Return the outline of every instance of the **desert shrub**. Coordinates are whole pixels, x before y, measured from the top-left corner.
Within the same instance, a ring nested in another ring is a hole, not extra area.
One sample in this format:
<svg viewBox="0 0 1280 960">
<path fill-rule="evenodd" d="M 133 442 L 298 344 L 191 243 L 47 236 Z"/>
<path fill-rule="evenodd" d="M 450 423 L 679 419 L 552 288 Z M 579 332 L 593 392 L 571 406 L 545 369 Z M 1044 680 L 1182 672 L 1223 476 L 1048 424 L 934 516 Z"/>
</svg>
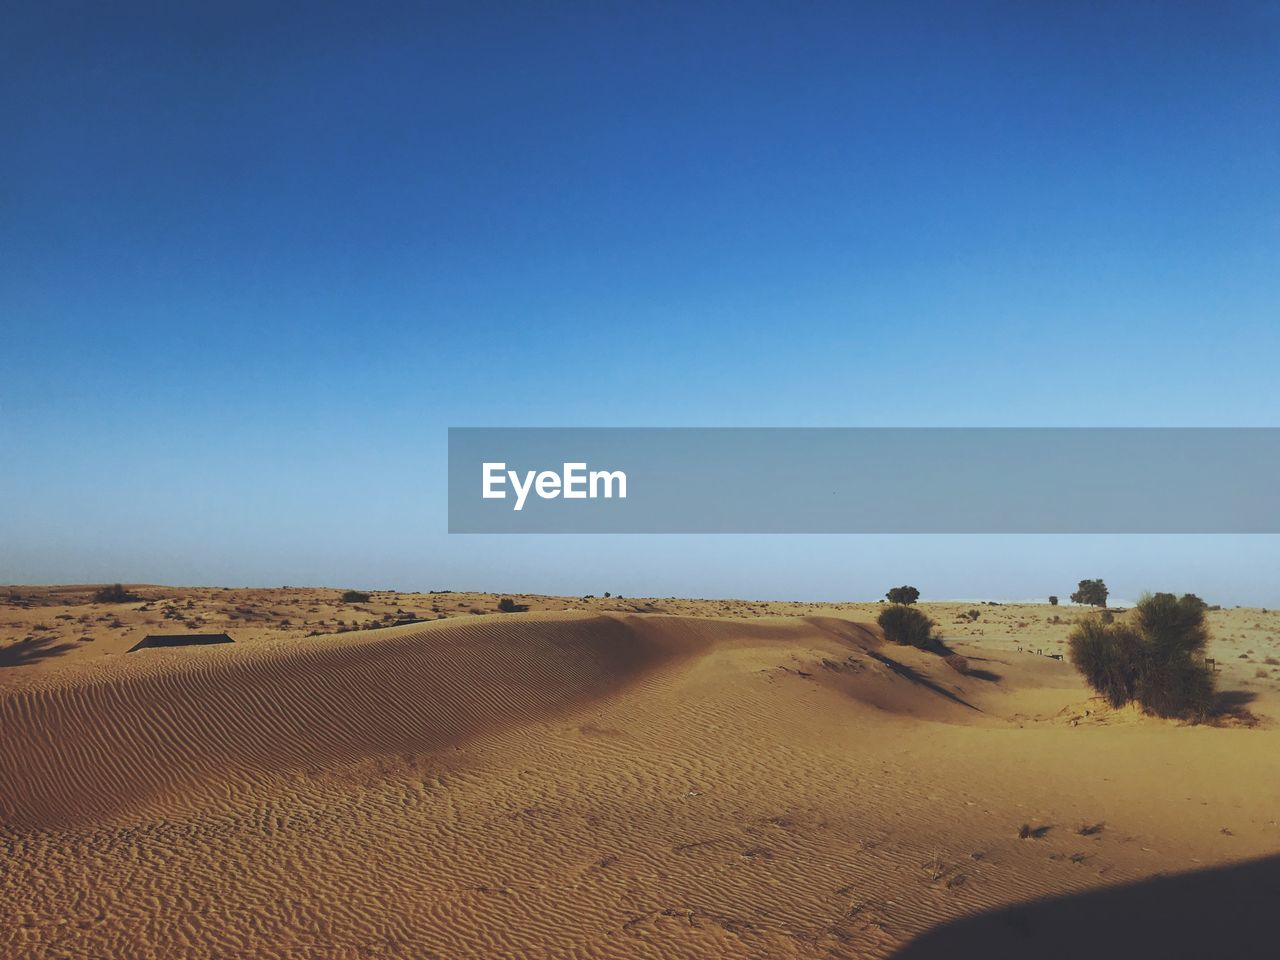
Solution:
<svg viewBox="0 0 1280 960">
<path fill-rule="evenodd" d="M 502 612 L 523 612 L 529 609 L 527 605 L 519 604 L 515 603 L 510 597 L 502 597 L 498 604 L 498 610 Z"/>
<path fill-rule="evenodd" d="M 341 601 L 345 603 L 357 603 L 368 602 L 370 599 L 370 594 L 354 590 L 346 590 L 341 597 Z"/>
<path fill-rule="evenodd" d="M 904 585 L 903 586 L 891 588 L 885 595 L 890 602 L 896 604 L 914 604 L 919 598 L 920 592 L 916 587 Z"/>
<path fill-rule="evenodd" d="M 1056 607 L 1059 603 L 1059 598 L 1055 595 L 1051 595 L 1048 599 L 1049 604 Z"/>
<path fill-rule="evenodd" d="M 1161 717 L 1201 719 L 1211 710 L 1214 694 L 1212 673 L 1202 657 L 1209 637 L 1204 620 L 1204 609 L 1194 602 L 1164 592 L 1143 597 L 1127 620 L 1105 624 L 1100 616 L 1079 623 L 1069 638 L 1069 657 L 1089 685 L 1114 708 L 1136 701 L 1144 711 Z"/>
<path fill-rule="evenodd" d="M 1200 598 L 1196 595 L 1188 593 L 1182 596 L 1181 601 L 1185 604 L 1197 607 L 1203 611 L 1207 611 L 1209 607 L 1208 603 Z"/>
<path fill-rule="evenodd" d="M 907 605 L 894 603 L 884 609 L 880 614 L 877 621 L 887 639 L 896 643 L 920 647 L 928 647 L 933 639 L 934 622 L 921 611 Z"/>
<path fill-rule="evenodd" d="M 967 675 L 969 670 L 969 664 L 967 658 L 960 654 L 956 653 L 945 655 L 944 659 L 948 666 L 961 675 Z"/>
<path fill-rule="evenodd" d="M 1139 702 L 1145 711 L 1160 717 L 1196 720 L 1204 719 L 1212 710 L 1214 699 L 1214 678 L 1209 668 L 1201 662 L 1189 658 L 1159 665 L 1151 664 L 1144 673 L 1139 688 Z"/>
<path fill-rule="evenodd" d="M 131 593 L 119 583 L 97 589 L 94 594 L 94 601 L 101 603 L 119 603 L 137 601 L 139 597 Z"/>
<path fill-rule="evenodd" d="M 1078 589 L 1069 597 L 1073 603 L 1102 607 L 1106 606 L 1109 591 L 1102 579 L 1094 579 L 1092 580 L 1081 580 L 1078 585 Z"/>
<path fill-rule="evenodd" d="M 1099 617 L 1080 622 L 1068 638 L 1068 655 L 1073 665 L 1081 672 L 1087 683 L 1113 707 L 1120 707 L 1132 701 L 1136 696 L 1141 660 L 1141 639 L 1135 630 L 1124 624 L 1104 625 Z"/>
</svg>

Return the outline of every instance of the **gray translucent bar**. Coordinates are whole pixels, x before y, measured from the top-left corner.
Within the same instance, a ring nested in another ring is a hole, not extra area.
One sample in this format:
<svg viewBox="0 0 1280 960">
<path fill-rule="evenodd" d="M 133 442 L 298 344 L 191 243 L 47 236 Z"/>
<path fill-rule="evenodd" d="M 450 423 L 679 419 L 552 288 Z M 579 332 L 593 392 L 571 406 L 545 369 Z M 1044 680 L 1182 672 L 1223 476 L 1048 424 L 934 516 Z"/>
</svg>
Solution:
<svg viewBox="0 0 1280 960">
<path fill-rule="evenodd" d="M 1280 533 L 1280 428 L 452 428 L 449 432 L 449 531 L 458 533 Z M 615 478 L 599 477 L 594 495 L 565 499 L 563 484 L 544 477 L 542 492 L 526 483 L 529 470 L 563 476 L 568 462 L 571 492 L 589 494 L 588 473 L 625 473 L 625 499 Z M 493 481 L 483 497 L 485 464 L 505 464 L 502 482 Z M 507 470 L 529 491 L 517 511 L 515 486 Z"/>
</svg>

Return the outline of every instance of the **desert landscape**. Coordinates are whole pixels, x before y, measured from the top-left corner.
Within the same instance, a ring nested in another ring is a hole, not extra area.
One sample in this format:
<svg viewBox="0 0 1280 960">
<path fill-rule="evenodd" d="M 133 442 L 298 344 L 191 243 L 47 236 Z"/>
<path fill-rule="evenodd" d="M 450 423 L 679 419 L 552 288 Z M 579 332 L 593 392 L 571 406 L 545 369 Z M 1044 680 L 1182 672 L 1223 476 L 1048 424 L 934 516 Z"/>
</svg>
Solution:
<svg viewBox="0 0 1280 960">
<path fill-rule="evenodd" d="M 0 955 L 7 957 L 579 957 L 1195 956 L 1248 956 L 1271 939 L 1268 905 L 1279 878 L 1280 612 L 1241 608 L 1208 612 L 1220 705 L 1211 722 L 1192 725 L 1105 706 L 1059 656 L 1082 607 L 1041 604 L 924 603 L 952 657 L 888 642 L 874 622 L 883 605 L 319 589 L 220 589 L 126 585 L 118 602 L 95 601 L 98 585 L 0 590 L 0 759 Z M 235 643 L 128 651 L 149 634 L 227 633 Z"/>
<path fill-rule="evenodd" d="M 1280 432 L 1276 369 L 1280 369 L 1280 3 L 925 3 L 7 3 L 0 80 L 0 772 L 0 960 L 1254 960 L 1280 954 Z"/>
</svg>

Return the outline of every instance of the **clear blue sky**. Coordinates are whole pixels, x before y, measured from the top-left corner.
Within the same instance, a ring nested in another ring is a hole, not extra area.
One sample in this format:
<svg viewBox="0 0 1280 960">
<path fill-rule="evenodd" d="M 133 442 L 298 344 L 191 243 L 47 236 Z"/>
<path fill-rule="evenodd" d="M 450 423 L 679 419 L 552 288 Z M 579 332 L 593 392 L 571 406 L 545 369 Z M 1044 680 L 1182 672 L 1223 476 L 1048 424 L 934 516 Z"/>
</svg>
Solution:
<svg viewBox="0 0 1280 960">
<path fill-rule="evenodd" d="M 445 428 L 457 425 L 1280 425 L 1280 3 L 478 4 L 44 3 L 10 6 L 0 49 L 0 583 L 118 580 L 825 598 L 872 597 L 905 580 L 934 597 L 1064 595 L 1081 576 L 1104 576 L 1121 597 L 1149 588 L 1192 589 L 1218 602 L 1280 605 L 1280 540 L 1264 537 L 449 537 L 445 532 Z"/>
</svg>

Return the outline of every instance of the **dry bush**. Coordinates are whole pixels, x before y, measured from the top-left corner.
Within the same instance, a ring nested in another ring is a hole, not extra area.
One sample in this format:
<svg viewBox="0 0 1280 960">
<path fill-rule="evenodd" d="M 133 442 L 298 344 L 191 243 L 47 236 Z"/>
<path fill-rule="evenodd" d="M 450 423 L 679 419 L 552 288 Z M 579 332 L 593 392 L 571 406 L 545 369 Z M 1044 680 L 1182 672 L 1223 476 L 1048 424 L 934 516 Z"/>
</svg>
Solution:
<svg viewBox="0 0 1280 960">
<path fill-rule="evenodd" d="M 1091 687 L 1115 708 L 1136 701 L 1144 711 L 1162 717 L 1204 720 L 1213 706 L 1214 677 L 1202 658 L 1208 638 L 1203 605 L 1190 596 L 1179 599 L 1171 594 L 1159 593 L 1143 597 L 1127 620 L 1107 624 L 1101 617 L 1083 620 L 1069 636 L 1069 657 Z"/>
<path fill-rule="evenodd" d="M 139 601 L 140 597 L 131 593 L 119 583 L 103 587 L 94 592 L 93 598 L 96 603 L 119 603 Z"/>
</svg>

